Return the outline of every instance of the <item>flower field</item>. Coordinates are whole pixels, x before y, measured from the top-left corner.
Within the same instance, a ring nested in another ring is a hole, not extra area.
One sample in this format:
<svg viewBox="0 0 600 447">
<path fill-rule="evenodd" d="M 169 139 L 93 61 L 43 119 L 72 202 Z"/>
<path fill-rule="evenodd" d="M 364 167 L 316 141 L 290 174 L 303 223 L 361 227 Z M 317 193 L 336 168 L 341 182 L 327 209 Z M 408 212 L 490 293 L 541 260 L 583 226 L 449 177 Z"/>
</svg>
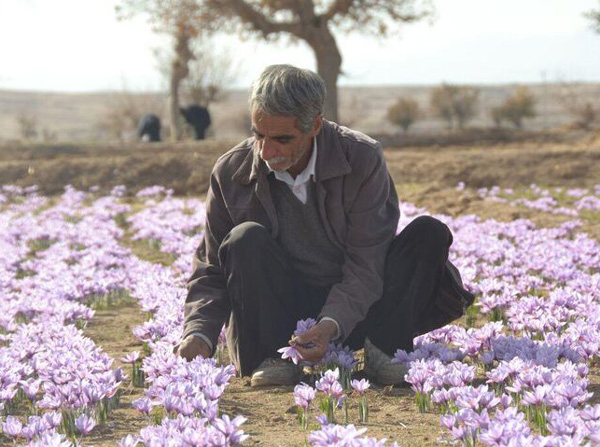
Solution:
<svg viewBox="0 0 600 447">
<path fill-rule="evenodd" d="M 363 381 L 361 355 L 333 345 L 323 364 L 314 366 L 302 386 L 253 392 L 253 402 L 244 397 L 246 388 L 220 348 L 217 358 L 186 362 L 171 353 L 182 332 L 184 286 L 193 253 L 201 237 L 205 214 L 201 199 L 177 197 L 161 186 L 147 188 L 132 196 L 124 187 L 115 187 L 110 194 L 67 188 L 61 196 L 45 197 L 32 188 L 4 186 L 0 192 L 0 445 L 42 446 L 215 446 L 260 445 L 411 446 L 440 445 L 489 446 L 600 446 L 600 401 L 597 396 L 600 341 L 600 244 L 582 230 L 582 222 L 600 222 L 600 188 L 547 189 L 534 185 L 526 189 L 491 188 L 470 191 L 484 200 L 569 218 L 554 228 L 539 227 L 529 220 L 498 221 L 471 214 L 452 217 L 437 214 L 455 233 L 450 257 L 459 268 L 468 288 L 479 295 L 475 304 L 459 322 L 418 338 L 414 353 L 396 352 L 395 360 L 407 365 L 407 387 L 391 390 Z M 110 309 L 118 309 L 125 303 L 135 303 L 141 318 L 132 330 L 138 346 L 117 359 L 86 335 L 95 318 Z M 141 422 L 109 443 L 95 435 L 111 425 L 124 406 Z M 277 398 L 279 412 L 265 426 L 255 419 L 261 399 Z M 410 220 L 427 211 L 403 202 L 399 232 Z M 423 437 L 410 431 L 417 421 L 427 421 L 430 430 Z M 124 395 L 133 389 L 139 390 L 133 403 L 125 403 Z M 458 184 L 456 194 L 465 193 L 465 184 Z M 293 358 L 293 352 L 282 347 L 283 354 Z M 405 408 L 389 406 L 399 400 Z M 311 322 L 300 322 L 299 331 Z M 396 415 L 402 410 L 405 424 Z"/>
</svg>

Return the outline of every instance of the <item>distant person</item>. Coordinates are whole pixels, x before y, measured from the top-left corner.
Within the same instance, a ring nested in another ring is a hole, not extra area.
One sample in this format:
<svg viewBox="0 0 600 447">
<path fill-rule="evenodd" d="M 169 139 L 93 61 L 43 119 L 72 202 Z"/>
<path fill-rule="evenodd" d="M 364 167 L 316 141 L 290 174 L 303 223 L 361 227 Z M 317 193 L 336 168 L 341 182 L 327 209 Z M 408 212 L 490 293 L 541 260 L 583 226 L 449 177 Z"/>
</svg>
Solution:
<svg viewBox="0 0 600 447">
<path fill-rule="evenodd" d="M 207 108 L 199 105 L 191 105 L 184 108 L 179 108 L 186 121 L 192 128 L 193 132 L 193 136 L 195 140 L 204 140 L 206 131 L 211 124 L 211 120 L 209 112 Z"/>
<path fill-rule="evenodd" d="M 152 114 L 147 114 L 142 117 L 138 125 L 137 132 L 137 136 L 141 141 L 150 142 L 157 142 L 161 141 L 160 136 L 160 132 L 161 126 L 160 119 L 156 115 Z"/>
</svg>

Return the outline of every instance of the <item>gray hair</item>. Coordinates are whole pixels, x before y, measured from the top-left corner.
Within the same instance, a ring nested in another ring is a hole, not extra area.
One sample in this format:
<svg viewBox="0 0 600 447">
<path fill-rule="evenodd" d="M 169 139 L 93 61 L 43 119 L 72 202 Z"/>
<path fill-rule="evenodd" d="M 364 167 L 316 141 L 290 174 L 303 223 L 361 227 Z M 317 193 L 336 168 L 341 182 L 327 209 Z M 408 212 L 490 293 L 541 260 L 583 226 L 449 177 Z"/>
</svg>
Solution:
<svg viewBox="0 0 600 447">
<path fill-rule="evenodd" d="M 260 75 L 253 83 L 249 100 L 250 113 L 259 112 L 275 116 L 293 116 L 297 118 L 297 128 L 304 133 L 309 133 L 313 128 L 316 117 L 322 113 L 326 94 L 324 81 L 319 75 L 309 70 L 299 68 L 285 64 L 267 66 Z"/>
</svg>

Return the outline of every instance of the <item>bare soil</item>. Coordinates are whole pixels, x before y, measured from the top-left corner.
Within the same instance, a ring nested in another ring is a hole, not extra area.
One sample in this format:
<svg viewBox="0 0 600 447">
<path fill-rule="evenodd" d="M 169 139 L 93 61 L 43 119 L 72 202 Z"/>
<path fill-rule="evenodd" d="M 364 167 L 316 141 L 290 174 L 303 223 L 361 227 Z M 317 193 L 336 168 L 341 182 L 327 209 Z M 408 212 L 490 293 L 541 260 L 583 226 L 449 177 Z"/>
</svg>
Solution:
<svg viewBox="0 0 600 447">
<path fill-rule="evenodd" d="M 172 189 L 179 195 L 201 195 L 206 192 L 210 173 L 216 159 L 235 144 L 234 140 L 208 140 L 199 142 L 111 145 L 37 145 L 15 144 L 0 147 L 0 184 L 38 185 L 42 193 L 50 195 L 60 194 L 68 184 L 81 189 L 98 186 L 105 192 L 117 185 L 126 185 L 133 193 L 145 187 L 159 184 Z M 385 146 L 385 152 L 392 175 L 398 187 L 408 183 L 442 188 L 453 187 L 460 181 L 473 188 L 496 185 L 513 187 L 526 186 L 533 182 L 543 186 L 590 186 L 600 181 L 600 132 L 583 135 L 575 141 L 558 143 L 534 140 L 490 145 L 469 144 L 456 146 L 401 147 Z"/>
<path fill-rule="evenodd" d="M 86 336 L 92 339 L 96 345 L 100 346 L 111 358 L 115 359 L 113 367 L 122 367 L 124 371 L 129 377 L 121 387 L 121 394 L 120 405 L 111 414 L 107 423 L 97 427 L 85 438 L 84 445 L 93 445 L 97 447 L 114 447 L 118 441 L 128 434 L 136 434 L 141 429 L 149 425 L 148 419 L 132 408 L 131 404 L 135 400 L 143 396 L 143 389 L 134 387 L 131 382 L 131 365 L 123 364 L 120 360 L 123 356 L 133 351 L 142 351 L 141 342 L 133 335 L 132 330 L 147 320 L 148 314 L 142 312 L 135 301 L 131 301 L 109 309 L 97 311 L 84 330 Z"/>
</svg>

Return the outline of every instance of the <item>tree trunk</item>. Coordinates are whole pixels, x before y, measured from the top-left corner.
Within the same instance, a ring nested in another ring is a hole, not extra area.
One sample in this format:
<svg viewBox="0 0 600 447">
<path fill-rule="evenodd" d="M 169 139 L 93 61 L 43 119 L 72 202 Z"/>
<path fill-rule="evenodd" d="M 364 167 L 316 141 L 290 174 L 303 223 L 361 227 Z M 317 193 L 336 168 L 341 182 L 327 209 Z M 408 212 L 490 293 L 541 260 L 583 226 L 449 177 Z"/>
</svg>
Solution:
<svg viewBox="0 0 600 447">
<path fill-rule="evenodd" d="M 337 82 L 341 69 L 342 57 L 335 39 L 327 27 L 319 29 L 319 33 L 315 38 L 308 41 L 315 54 L 317 65 L 317 72 L 324 80 L 327 91 L 327 95 L 324 106 L 324 117 L 329 120 L 338 122 L 338 103 Z"/>
<path fill-rule="evenodd" d="M 178 93 L 179 89 L 180 80 L 173 72 L 170 77 L 169 88 L 169 93 L 168 104 L 170 128 L 171 141 L 178 141 L 181 139 L 182 133 L 180 117 L 180 109 Z"/>
<path fill-rule="evenodd" d="M 179 141 L 182 135 L 181 124 L 181 117 L 179 101 L 179 87 L 181 83 L 189 74 L 189 69 L 188 65 L 189 61 L 193 59 L 193 54 L 190 49 L 189 44 L 190 37 L 185 31 L 185 27 L 181 27 L 181 32 L 175 36 L 175 53 L 171 68 L 171 73 L 169 85 L 169 99 L 168 104 L 171 138 L 174 141 Z"/>
</svg>

